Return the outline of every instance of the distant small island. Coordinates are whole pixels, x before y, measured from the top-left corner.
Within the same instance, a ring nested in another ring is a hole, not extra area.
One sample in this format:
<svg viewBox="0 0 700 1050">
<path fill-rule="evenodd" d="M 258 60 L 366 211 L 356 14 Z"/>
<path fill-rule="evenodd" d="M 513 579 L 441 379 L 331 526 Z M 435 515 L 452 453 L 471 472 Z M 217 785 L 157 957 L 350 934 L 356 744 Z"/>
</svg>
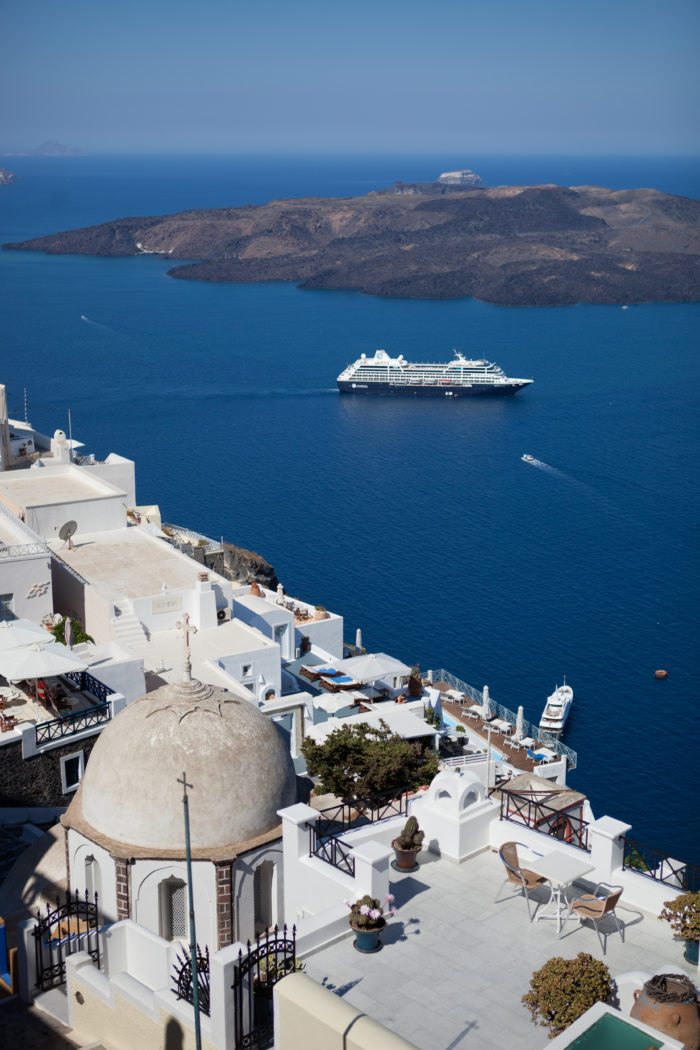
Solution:
<svg viewBox="0 0 700 1050">
<path fill-rule="evenodd" d="M 175 278 L 216 282 L 294 281 L 303 289 L 349 289 L 380 296 L 441 299 L 469 297 L 501 305 L 565 305 L 579 302 L 621 304 L 651 301 L 680 302 L 700 299 L 700 202 L 647 189 L 613 190 L 598 187 L 520 186 L 484 187 L 473 171 L 447 172 L 430 183 L 403 183 L 357 198 L 276 200 L 264 205 L 183 212 L 159 217 L 121 219 L 99 225 L 3 245 L 7 249 L 102 256 L 160 255 L 175 260 L 192 260 L 167 271 Z"/>
<path fill-rule="evenodd" d="M 54 157 L 82 157 L 86 156 L 85 152 L 77 148 L 72 147 L 68 147 L 54 140 L 50 140 L 40 144 L 40 145 L 34 149 L 18 153 L 4 154 L 8 156 Z"/>
</svg>

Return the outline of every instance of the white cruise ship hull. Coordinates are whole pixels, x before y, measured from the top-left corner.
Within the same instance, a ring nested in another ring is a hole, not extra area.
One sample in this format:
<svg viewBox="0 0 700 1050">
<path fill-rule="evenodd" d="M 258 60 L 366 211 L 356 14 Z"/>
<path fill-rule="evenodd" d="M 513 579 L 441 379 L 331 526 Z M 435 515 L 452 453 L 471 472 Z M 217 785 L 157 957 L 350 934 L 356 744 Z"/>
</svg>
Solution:
<svg viewBox="0 0 700 1050">
<path fill-rule="evenodd" d="M 483 396 L 507 396 L 516 394 L 527 382 L 513 381 L 509 383 L 492 384 L 482 383 L 467 385 L 462 385 L 456 382 L 432 385 L 421 383 L 411 383 L 373 382 L 367 383 L 337 380 L 340 393 L 381 396 L 422 397 L 460 397 Z"/>
</svg>

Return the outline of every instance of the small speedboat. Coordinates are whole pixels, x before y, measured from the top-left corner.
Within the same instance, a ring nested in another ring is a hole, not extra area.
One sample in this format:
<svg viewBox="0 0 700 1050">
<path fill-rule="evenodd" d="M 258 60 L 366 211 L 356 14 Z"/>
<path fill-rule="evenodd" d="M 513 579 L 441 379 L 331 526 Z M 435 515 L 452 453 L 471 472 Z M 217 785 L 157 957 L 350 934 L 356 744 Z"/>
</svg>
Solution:
<svg viewBox="0 0 700 1050">
<path fill-rule="evenodd" d="M 534 462 L 534 458 L 532 455 L 528 454 L 523 454 L 521 458 L 523 461 L 531 463 Z"/>
</svg>

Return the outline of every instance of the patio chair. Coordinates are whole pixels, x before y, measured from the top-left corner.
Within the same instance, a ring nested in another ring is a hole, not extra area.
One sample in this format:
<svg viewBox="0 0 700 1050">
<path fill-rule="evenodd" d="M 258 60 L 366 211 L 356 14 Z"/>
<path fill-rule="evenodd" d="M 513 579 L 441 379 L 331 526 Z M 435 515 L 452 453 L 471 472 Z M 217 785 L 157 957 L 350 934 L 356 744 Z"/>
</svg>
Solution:
<svg viewBox="0 0 700 1050">
<path fill-rule="evenodd" d="M 620 923 L 615 911 L 623 890 L 623 886 L 598 883 L 593 894 L 586 894 L 572 899 L 569 903 L 569 909 L 563 920 L 561 937 L 569 918 L 575 915 L 581 923 L 588 919 L 593 922 L 604 956 L 606 952 L 607 933 L 604 933 L 605 942 L 601 936 L 601 931 L 598 924 L 609 913 L 614 919 L 619 933 L 624 943 L 624 925 Z M 607 891 L 604 895 L 600 895 L 601 890 Z"/>
<path fill-rule="evenodd" d="M 523 844 L 515 842 L 505 842 L 499 850 L 499 856 L 506 869 L 506 878 L 499 888 L 495 899 L 496 903 L 503 888 L 508 882 L 514 885 L 525 895 L 530 920 L 532 923 L 533 915 L 530 908 L 529 892 L 546 883 L 548 880 L 521 866 L 518 856 L 518 846 L 524 849 L 530 848 Z"/>
</svg>

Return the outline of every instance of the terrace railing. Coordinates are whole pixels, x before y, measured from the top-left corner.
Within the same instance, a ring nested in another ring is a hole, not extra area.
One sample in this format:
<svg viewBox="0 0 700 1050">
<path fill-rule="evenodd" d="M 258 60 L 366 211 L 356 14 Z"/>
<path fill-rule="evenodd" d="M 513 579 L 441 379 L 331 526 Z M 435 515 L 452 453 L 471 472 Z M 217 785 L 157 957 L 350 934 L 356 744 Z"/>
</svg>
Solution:
<svg viewBox="0 0 700 1050">
<path fill-rule="evenodd" d="M 700 866 L 680 861 L 653 847 L 648 847 L 625 837 L 623 868 L 634 871 L 646 877 L 684 891 L 693 892 L 700 892 Z"/>
<path fill-rule="evenodd" d="M 349 831 L 397 816 L 406 816 L 408 812 L 408 787 L 403 787 L 397 795 L 397 790 L 389 791 L 347 802 L 343 802 L 320 811 L 318 819 L 310 826 L 310 855 L 316 856 L 344 872 L 354 876 L 355 864 L 352 848 L 341 840 L 340 836 Z"/>
<path fill-rule="evenodd" d="M 77 672 L 69 672 L 64 676 L 75 683 L 80 691 L 89 693 L 102 703 L 106 702 L 109 696 L 116 691 L 97 679 L 87 671 L 79 671 Z"/>
<path fill-rule="evenodd" d="M 51 553 L 46 543 L 40 542 L 32 542 L 34 543 L 8 545 L 0 544 L 0 558 L 6 559 L 26 557 L 37 555 L 47 556 Z"/>
<path fill-rule="evenodd" d="M 355 860 L 351 847 L 336 837 L 324 839 L 319 834 L 316 825 L 310 825 L 310 855 L 316 856 L 330 864 L 337 869 L 353 877 L 355 873 Z"/>
<path fill-rule="evenodd" d="M 45 722 L 39 723 L 34 727 L 37 747 L 55 740 L 72 736 L 84 730 L 111 720 L 111 705 L 106 702 L 99 705 Z"/>
<path fill-rule="evenodd" d="M 553 734 L 540 730 L 538 725 L 523 720 L 523 734 L 539 741 L 560 756 L 566 758 L 569 769 L 575 769 L 577 765 L 577 753 L 562 742 Z M 459 679 L 443 668 L 430 672 L 434 681 L 444 681 L 452 688 L 462 693 L 477 705 L 483 705 L 483 693 Z M 517 722 L 517 716 L 513 711 L 490 699 L 489 704 L 490 710 L 495 716 L 513 724 Z"/>
<path fill-rule="evenodd" d="M 583 850 L 589 851 L 588 832 L 589 824 L 575 812 L 556 809 L 534 799 L 530 796 L 504 790 L 501 795 L 500 819 L 527 826 L 538 832 L 558 839 Z"/>
</svg>

